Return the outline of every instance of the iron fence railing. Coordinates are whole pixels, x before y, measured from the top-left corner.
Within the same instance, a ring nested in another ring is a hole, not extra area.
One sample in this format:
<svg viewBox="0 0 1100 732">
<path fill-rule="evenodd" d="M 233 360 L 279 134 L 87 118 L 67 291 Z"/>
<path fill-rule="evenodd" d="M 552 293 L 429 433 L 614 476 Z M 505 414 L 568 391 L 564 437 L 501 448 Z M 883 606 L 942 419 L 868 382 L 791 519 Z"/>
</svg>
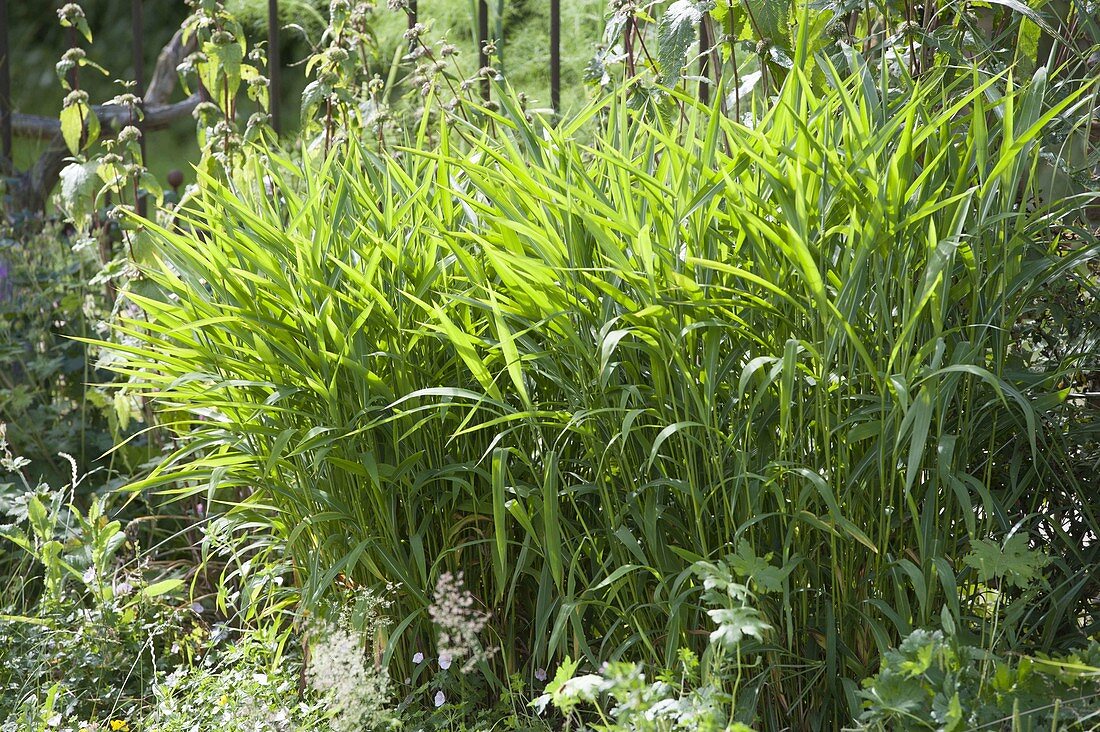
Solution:
<svg viewBox="0 0 1100 732">
<path fill-rule="evenodd" d="M 0 156 L 0 170 L 9 171 L 13 161 L 10 39 L 8 16 L 8 0 L 0 0 Z M 268 0 L 267 35 L 268 75 L 270 83 L 270 112 L 275 133 L 281 132 L 281 111 L 280 106 L 282 83 L 280 48 L 279 0 Z M 560 0 L 550 0 L 549 41 L 550 82 L 551 104 L 555 110 L 560 108 L 561 62 L 560 42 L 561 28 Z M 131 0 L 131 22 L 133 38 L 134 94 L 140 98 L 145 90 L 144 48 L 145 34 L 143 13 L 145 0 Z M 489 66 L 488 44 L 491 40 L 489 26 L 489 0 L 477 0 L 477 43 L 479 58 L 479 70 Z M 417 23 L 418 11 L 416 0 L 408 0 L 406 7 L 409 29 Z M 482 73 L 480 87 L 483 98 L 489 100 L 491 89 L 489 76 Z M 75 28 L 69 27 L 67 41 L 70 47 L 78 46 L 78 36 Z M 69 85 L 78 89 L 78 72 L 75 64 L 69 73 Z M 143 155 L 145 150 L 144 136 L 142 141 Z"/>
<path fill-rule="evenodd" d="M 10 76 L 9 28 L 7 0 L 0 0 L 0 173 L 8 174 L 12 163 L 12 120 Z"/>
</svg>

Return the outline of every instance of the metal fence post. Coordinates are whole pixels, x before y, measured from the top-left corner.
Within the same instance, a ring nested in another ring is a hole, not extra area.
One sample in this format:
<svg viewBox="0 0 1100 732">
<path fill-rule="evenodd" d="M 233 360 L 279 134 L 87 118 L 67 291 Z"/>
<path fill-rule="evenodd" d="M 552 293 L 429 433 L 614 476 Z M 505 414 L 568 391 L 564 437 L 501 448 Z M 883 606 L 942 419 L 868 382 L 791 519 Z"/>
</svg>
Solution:
<svg viewBox="0 0 1100 732">
<path fill-rule="evenodd" d="M 555 112 L 560 112 L 561 61 L 560 52 L 560 26 L 561 22 L 560 11 L 560 0 L 550 0 L 550 63 L 551 105 Z"/>
<path fill-rule="evenodd" d="M 131 7 L 132 35 L 132 49 L 134 69 L 134 93 L 138 100 L 139 109 L 143 108 L 143 98 L 145 91 L 143 0 L 132 0 Z M 143 167 L 148 167 L 146 142 L 142 123 L 139 117 L 135 117 L 131 122 L 142 132 L 139 141 Z M 137 213 L 142 216 L 146 215 L 146 200 L 138 195 L 138 185 L 135 181 L 135 204 Z"/>
<path fill-rule="evenodd" d="M 488 42 L 488 0 L 478 0 L 478 50 L 479 66 L 478 73 L 481 78 L 481 90 L 483 99 L 487 101 L 490 99 L 490 78 L 482 71 L 489 66 L 489 59 L 485 47 Z"/>
<path fill-rule="evenodd" d="M 268 102 L 271 125 L 277 136 L 281 133 L 280 109 L 281 77 L 280 61 L 278 0 L 268 0 L 268 45 L 267 52 L 269 85 L 268 90 Z"/>
<path fill-rule="evenodd" d="M 0 0 L 0 152 L 0 173 L 6 173 L 13 170 L 12 118 L 9 51 L 9 37 L 7 0 Z"/>
<path fill-rule="evenodd" d="M 711 41 L 710 36 L 710 28 L 708 24 L 708 19 L 705 15 L 700 21 L 699 36 L 699 47 L 700 51 L 699 62 L 699 74 L 701 78 L 699 82 L 699 98 L 703 105 L 708 105 L 710 99 L 709 76 L 710 65 L 709 61 Z"/>
</svg>

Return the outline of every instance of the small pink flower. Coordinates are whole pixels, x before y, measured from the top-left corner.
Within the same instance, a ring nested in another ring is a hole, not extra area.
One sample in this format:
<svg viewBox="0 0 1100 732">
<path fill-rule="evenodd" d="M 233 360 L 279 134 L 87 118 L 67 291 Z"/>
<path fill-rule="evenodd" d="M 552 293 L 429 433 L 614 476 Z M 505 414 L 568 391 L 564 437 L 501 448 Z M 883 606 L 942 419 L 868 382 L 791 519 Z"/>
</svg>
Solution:
<svg viewBox="0 0 1100 732">
<path fill-rule="evenodd" d="M 412 662 L 415 664 L 419 664 L 423 662 L 424 658 L 424 654 L 420 652 L 416 652 L 412 658 Z"/>
<path fill-rule="evenodd" d="M 444 653 L 440 655 L 439 662 L 440 668 L 443 670 L 447 670 L 451 665 L 451 659 L 450 654 Z"/>
<path fill-rule="evenodd" d="M 547 672 L 544 668 L 540 668 L 535 671 L 535 677 L 538 681 L 542 682 L 546 681 L 547 677 Z"/>
<path fill-rule="evenodd" d="M 446 698 L 444 692 L 441 690 L 436 693 L 434 700 L 434 704 L 436 708 L 440 707 L 446 703 Z"/>
</svg>

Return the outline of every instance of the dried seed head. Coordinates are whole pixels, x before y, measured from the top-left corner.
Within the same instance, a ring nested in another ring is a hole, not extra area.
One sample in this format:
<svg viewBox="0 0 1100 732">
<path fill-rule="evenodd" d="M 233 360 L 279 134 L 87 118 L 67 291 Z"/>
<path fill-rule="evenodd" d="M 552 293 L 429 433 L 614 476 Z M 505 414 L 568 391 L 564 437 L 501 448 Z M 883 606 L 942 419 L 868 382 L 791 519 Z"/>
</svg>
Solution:
<svg viewBox="0 0 1100 732">
<path fill-rule="evenodd" d="M 127 125 L 120 130 L 117 137 L 118 141 L 124 144 L 139 141 L 142 135 L 141 131 L 135 126 L 131 125 Z"/>
<path fill-rule="evenodd" d="M 71 92 L 65 97 L 63 105 L 65 108 L 78 104 L 87 104 L 89 97 L 87 92 L 82 90 L 76 90 Z"/>
<path fill-rule="evenodd" d="M 67 3 L 57 10 L 57 14 L 60 21 L 69 23 L 85 17 L 85 13 L 80 5 L 76 3 Z"/>
</svg>

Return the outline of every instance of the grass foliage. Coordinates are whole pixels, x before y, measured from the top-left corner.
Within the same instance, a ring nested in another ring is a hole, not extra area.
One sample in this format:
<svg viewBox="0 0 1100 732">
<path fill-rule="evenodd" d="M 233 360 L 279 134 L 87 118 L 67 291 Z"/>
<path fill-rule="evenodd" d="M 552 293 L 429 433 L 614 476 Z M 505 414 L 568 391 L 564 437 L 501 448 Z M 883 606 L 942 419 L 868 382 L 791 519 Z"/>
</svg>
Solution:
<svg viewBox="0 0 1100 732">
<path fill-rule="evenodd" d="M 159 229 L 144 265 L 152 285 L 130 295 L 145 313 L 125 322 L 122 369 L 176 431 L 182 447 L 147 480 L 132 486 L 199 495 L 230 517 L 284 541 L 309 604 L 318 602 L 341 572 L 364 585 L 398 582 L 383 662 L 400 679 L 414 651 L 432 644 L 428 607 L 439 574 L 458 571 L 491 616 L 487 642 L 499 649 L 479 665 L 492 683 L 572 658 L 668 662 L 682 645 L 703 649 L 707 621 L 692 564 L 742 551 L 742 563 L 772 555 L 774 591 L 758 602 L 772 632 L 751 644 L 765 662 L 749 671 L 742 693 L 764 727 L 811 729 L 858 715 L 857 680 L 875 672 L 878 656 L 915 629 L 938 624 L 944 611 L 963 632 L 1050 649 L 1079 637 L 1082 605 L 1094 594 L 1095 502 L 1072 475 L 1065 435 L 1049 427 L 1063 408 L 1077 353 L 1045 369 L 1025 369 L 1014 347 L 1014 327 L 1046 283 L 1068 277 L 1090 252 L 1048 245 L 1059 210 L 1024 206 L 1047 123 L 1080 103 L 1080 94 L 1045 108 L 1045 79 L 938 71 L 890 96 L 853 50 L 843 72 L 823 58 L 797 58 L 775 104 L 751 127 L 678 97 L 686 123 L 639 115 L 614 96 L 555 126 L 526 121 L 506 103 L 487 132 L 457 120 L 428 131 L 406 149 L 377 152 L 349 145 L 325 160 L 295 162 L 270 153 L 227 184 L 209 179 L 188 213 L 189 231 Z M 1021 591 L 1010 584 L 1032 549 L 999 550 L 1012 533 L 1058 558 Z M 984 615 L 993 595 L 1009 619 L 989 630 Z M 962 560 L 982 550 L 1001 564 Z"/>
</svg>

